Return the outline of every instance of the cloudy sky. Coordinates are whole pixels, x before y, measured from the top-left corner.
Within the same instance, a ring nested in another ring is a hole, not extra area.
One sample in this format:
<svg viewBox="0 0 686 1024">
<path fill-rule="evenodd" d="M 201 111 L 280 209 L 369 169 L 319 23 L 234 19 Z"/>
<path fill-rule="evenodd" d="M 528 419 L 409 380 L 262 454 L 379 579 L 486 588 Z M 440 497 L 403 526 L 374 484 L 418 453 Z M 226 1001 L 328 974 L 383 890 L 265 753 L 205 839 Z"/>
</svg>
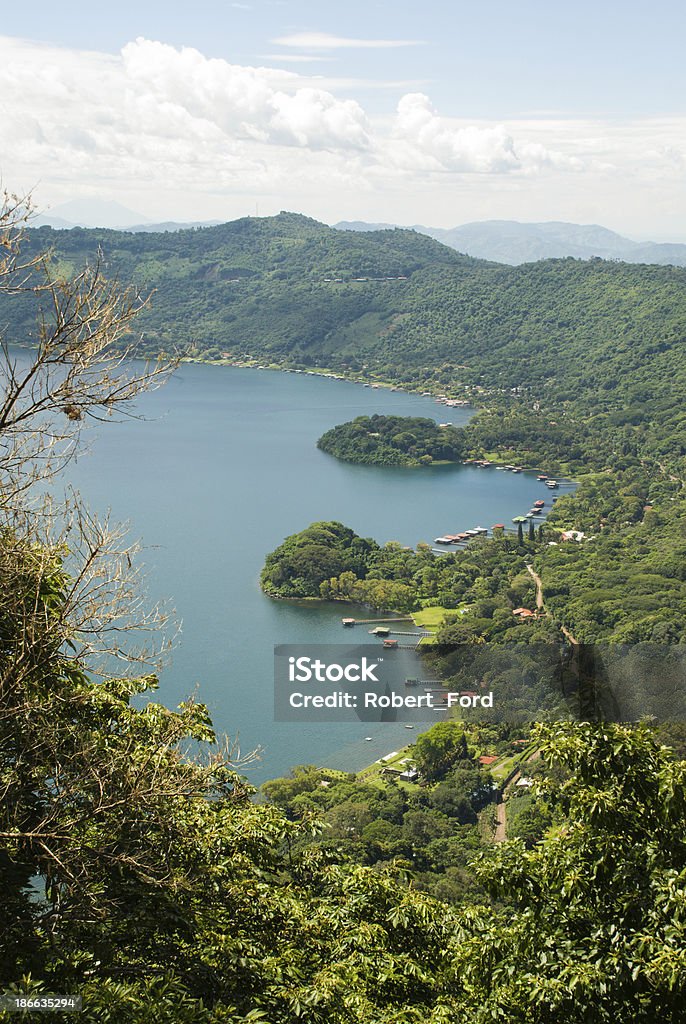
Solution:
<svg viewBox="0 0 686 1024">
<path fill-rule="evenodd" d="M 448 227 L 471 220 L 498 218 L 600 223 L 635 237 L 686 241 L 686 6 L 676 0 L 576 0 L 575 4 L 535 0 L 459 0 L 308 2 L 301 0 L 122 0 L 102 5 L 33 0 L 30 21 L 22 4 L 3 10 L 0 41 L 0 177 L 10 190 L 31 190 L 43 210 L 84 196 L 117 201 L 153 220 L 225 219 L 294 209 L 327 222 L 356 219 Z"/>
</svg>

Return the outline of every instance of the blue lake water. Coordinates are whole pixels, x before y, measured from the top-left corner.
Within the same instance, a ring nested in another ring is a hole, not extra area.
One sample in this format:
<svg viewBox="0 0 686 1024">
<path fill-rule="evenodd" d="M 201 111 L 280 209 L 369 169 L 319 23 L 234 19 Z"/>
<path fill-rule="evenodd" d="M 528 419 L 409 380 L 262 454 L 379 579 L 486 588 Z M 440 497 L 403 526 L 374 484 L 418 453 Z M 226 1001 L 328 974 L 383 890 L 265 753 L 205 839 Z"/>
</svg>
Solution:
<svg viewBox="0 0 686 1024">
<path fill-rule="evenodd" d="M 261 761 L 248 775 L 255 782 L 284 773 L 295 763 L 316 763 L 354 770 L 413 738 L 402 725 L 361 723 L 307 724 L 273 722 L 273 649 L 275 644 L 347 642 L 353 638 L 339 624 L 347 605 L 307 606 L 269 600 L 260 592 L 258 579 L 265 555 L 287 536 L 316 520 L 335 519 L 380 542 L 395 540 L 411 545 L 479 525 L 488 526 L 524 513 L 537 497 L 550 502 L 549 492 L 531 475 L 460 466 L 407 469 L 353 466 L 318 451 L 315 440 L 328 428 L 356 416 L 375 412 L 427 416 L 459 424 L 469 419 L 469 411 L 448 409 L 426 398 L 312 376 L 226 367 L 183 365 L 164 389 L 143 397 L 138 408 L 147 418 L 99 427 L 89 435 L 89 449 L 68 472 L 92 510 L 129 522 L 133 537 L 142 539 L 151 600 L 169 599 L 183 627 L 171 663 L 162 674 L 158 698 L 171 707 L 194 692 L 209 708 L 217 731 L 238 738 L 244 751 L 261 746 Z M 369 640 L 363 627 L 355 628 L 355 641 Z"/>
</svg>

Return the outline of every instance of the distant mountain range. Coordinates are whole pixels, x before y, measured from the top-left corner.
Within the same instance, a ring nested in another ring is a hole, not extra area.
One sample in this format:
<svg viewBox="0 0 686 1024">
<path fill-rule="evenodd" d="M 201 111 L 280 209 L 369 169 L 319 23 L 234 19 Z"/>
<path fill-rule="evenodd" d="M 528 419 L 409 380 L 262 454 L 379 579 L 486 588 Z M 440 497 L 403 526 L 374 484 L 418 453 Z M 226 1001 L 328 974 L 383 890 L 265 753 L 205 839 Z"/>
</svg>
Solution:
<svg viewBox="0 0 686 1024">
<path fill-rule="evenodd" d="M 427 235 L 460 252 L 474 257 L 511 265 L 516 265 L 545 259 L 571 257 L 586 259 L 597 257 L 635 263 L 686 266 L 686 244 L 671 243 L 636 242 L 599 225 L 582 225 L 556 221 L 535 223 L 504 220 L 493 220 L 469 223 L 450 229 L 433 228 L 414 224 L 413 230 Z M 396 228 L 394 224 L 378 224 L 359 221 L 344 221 L 334 225 L 337 229 L 353 231 L 375 231 Z"/>
<path fill-rule="evenodd" d="M 402 229 L 416 231 L 466 255 L 499 263 L 515 265 L 547 259 L 571 257 L 582 259 L 600 258 L 635 263 L 686 266 L 686 244 L 645 242 L 634 241 L 599 225 L 582 225 L 557 221 L 535 223 L 506 220 L 489 220 L 469 223 L 449 229 L 412 225 L 409 229 L 397 224 L 356 221 L 341 221 L 333 226 L 338 230 L 364 232 Z M 217 220 L 184 222 L 180 221 L 154 222 L 117 202 L 85 197 L 62 204 L 32 219 L 32 227 L 48 226 L 60 230 L 76 227 L 113 229 L 137 233 L 155 233 L 176 232 L 191 228 L 212 227 L 224 222 Z"/>
<path fill-rule="evenodd" d="M 33 227 L 49 226 L 56 230 L 71 229 L 75 227 L 112 229 L 133 232 L 172 232 L 190 228 L 213 226 L 222 222 L 216 220 L 185 222 L 170 221 L 160 222 L 151 222 L 139 213 L 128 208 L 117 202 L 97 199 L 78 199 L 53 207 L 49 213 L 38 214 L 30 220 Z"/>
</svg>

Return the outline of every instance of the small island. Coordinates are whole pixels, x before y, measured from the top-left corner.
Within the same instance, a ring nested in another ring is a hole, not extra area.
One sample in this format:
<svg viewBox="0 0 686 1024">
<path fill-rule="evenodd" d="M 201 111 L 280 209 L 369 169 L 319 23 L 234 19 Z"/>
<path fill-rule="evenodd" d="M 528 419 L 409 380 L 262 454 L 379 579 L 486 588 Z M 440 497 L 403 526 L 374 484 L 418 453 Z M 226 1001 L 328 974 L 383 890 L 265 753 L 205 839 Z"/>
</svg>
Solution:
<svg viewBox="0 0 686 1024">
<path fill-rule="evenodd" d="M 463 457 L 465 443 L 463 431 L 449 424 L 439 424 L 429 418 L 375 415 L 360 417 L 335 427 L 323 434 L 316 444 L 323 451 L 345 461 L 368 465 L 397 466 L 414 467 L 459 462 Z"/>
</svg>

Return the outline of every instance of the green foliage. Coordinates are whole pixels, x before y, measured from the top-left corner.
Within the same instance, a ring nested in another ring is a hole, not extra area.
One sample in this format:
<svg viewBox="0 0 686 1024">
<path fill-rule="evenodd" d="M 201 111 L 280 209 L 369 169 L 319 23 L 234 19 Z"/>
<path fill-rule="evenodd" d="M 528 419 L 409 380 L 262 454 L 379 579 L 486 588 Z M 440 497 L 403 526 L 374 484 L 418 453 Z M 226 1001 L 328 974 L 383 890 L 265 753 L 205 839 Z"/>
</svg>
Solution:
<svg viewBox="0 0 686 1024">
<path fill-rule="evenodd" d="M 566 724 L 538 730 L 544 759 L 564 772 L 564 782 L 550 791 L 565 811 L 565 823 L 528 851 L 519 840 L 507 843 L 481 863 L 480 877 L 496 897 L 511 903 L 512 909 L 502 914 L 468 912 L 462 924 L 463 941 L 453 969 L 469 995 L 464 1020 L 544 1021 L 553 1024 L 605 1024 L 611 1022 L 680 1021 L 686 996 L 686 930 L 683 922 L 686 806 L 686 763 L 673 761 L 645 729 L 610 725 L 603 727 Z"/>
<path fill-rule="evenodd" d="M 460 460 L 463 454 L 464 444 L 462 433 L 452 426 L 441 427 L 433 420 L 425 418 L 374 415 L 358 417 L 354 420 L 333 428 L 320 437 L 317 444 L 320 449 L 343 460 L 369 465 L 406 466 L 430 465 L 433 461 L 452 462 Z"/>
<path fill-rule="evenodd" d="M 681 1021 L 685 999 L 686 766 L 641 728 L 556 724 L 535 736 L 548 766 L 542 793 L 512 798 L 511 841 L 480 856 L 475 877 L 468 861 L 482 845 L 476 820 L 491 792 L 463 725 L 443 722 L 418 740 L 413 752 L 425 775 L 421 787 L 365 783 L 305 766 L 265 786 L 266 803 L 258 803 L 230 760 L 216 750 L 206 709 L 189 701 L 173 712 L 149 700 L 154 677 L 93 682 L 77 651 L 85 618 L 73 615 L 74 582 L 64 563 L 76 554 L 13 531 L 0 530 L 0 888 L 3 900 L 0 983 L 12 992 L 82 992 L 88 1019 L 117 1022 L 376 1024 L 487 1024 L 594 1024 Z M 683 270 L 564 260 L 508 269 L 466 259 L 413 232 L 342 233 L 288 214 L 164 236 L 40 229 L 30 235 L 34 253 L 55 241 L 55 262 L 65 274 L 102 244 L 111 269 L 158 294 L 143 316 L 143 354 L 186 343 L 193 354 L 267 359 L 289 366 L 327 365 L 425 389 L 467 394 L 489 407 L 453 438 L 455 453 L 508 452 L 515 461 L 584 476 L 576 494 L 557 503 L 542 536 L 479 541 L 445 558 L 362 539 L 339 523 L 318 523 L 288 539 L 267 559 L 261 585 L 274 596 L 339 598 L 406 610 L 425 602 L 465 612 L 445 621 L 431 657 L 460 683 L 445 646 L 517 639 L 558 641 L 560 624 L 585 640 L 682 642 L 686 620 L 683 475 L 686 302 Z M 382 421 L 380 430 L 339 427 L 335 442 L 354 455 L 377 432 L 376 456 L 434 459 L 420 428 Z M 34 339 L 32 294 L 2 295 L 2 318 L 22 341 Z M 535 600 L 529 562 L 542 577 L 547 616 L 515 623 L 511 608 Z M 512 738 L 481 725 L 479 739 L 500 752 Z M 582 544 L 559 542 L 566 527 L 587 533 Z M 661 735 L 684 747 L 679 727 L 665 727 Z M 456 911 L 422 893 L 471 906 Z"/>
<path fill-rule="evenodd" d="M 144 353 L 186 346 L 191 354 L 253 359 L 302 368 L 317 366 L 356 371 L 418 390 L 446 390 L 490 406 L 472 437 L 488 452 L 498 448 L 527 463 L 571 470 L 639 458 L 649 451 L 670 465 L 686 451 L 686 422 L 681 408 L 686 376 L 681 350 L 686 332 L 686 271 L 680 268 L 565 259 L 508 268 L 465 257 L 424 236 L 404 230 L 362 233 L 337 231 L 302 216 L 283 214 L 261 220 L 250 218 L 207 229 L 160 234 L 77 229 L 59 232 L 44 227 L 29 233 L 29 252 L 54 246 L 56 264 L 66 272 L 103 249 L 111 272 L 155 293 L 154 302 L 140 317 Z M 22 295 L 3 298 L 0 311 L 17 339 L 30 340 L 34 327 L 32 300 Z"/>
<path fill-rule="evenodd" d="M 261 577 L 261 585 L 267 593 L 284 597 L 304 597 L 319 596 L 321 583 L 333 577 L 350 574 L 356 578 L 365 575 L 371 558 L 380 548 L 374 541 L 361 539 L 350 529 L 336 522 L 319 522 L 288 538 L 273 552 L 267 556 Z"/>
<path fill-rule="evenodd" d="M 494 797 L 490 779 L 468 753 L 464 727 L 454 728 L 441 748 L 440 785 L 430 786 L 424 777 L 421 786 L 397 784 L 397 772 L 391 770 L 373 783 L 351 776 L 337 779 L 312 766 L 301 766 L 292 770 L 289 777 L 270 781 L 263 785 L 262 792 L 269 801 L 282 809 L 290 820 L 305 822 L 315 816 L 323 825 L 321 833 L 301 838 L 301 847 L 323 851 L 329 856 L 345 857 L 378 870 L 391 866 L 400 871 L 399 884 L 422 890 L 454 903 L 463 903 L 474 898 L 477 889 L 467 864 L 481 846 L 477 820 L 478 813 Z M 419 739 L 411 752 L 412 760 L 423 766 L 423 752 L 429 756 L 430 735 L 438 731 L 433 743 L 438 744 L 442 735 L 441 723 Z"/>
<path fill-rule="evenodd" d="M 447 721 L 438 723 L 418 738 L 413 749 L 414 757 L 421 772 L 430 782 L 445 776 L 454 764 L 468 756 L 466 737 L 464 727 L 461 723 Z"/>
<path fill-rule="evenodd" d="M 431 265 L 458 265 L 469 261 L 427 237 L 411 231 L 383 231 L 368 235 L 339 231 L 297 214 L 283 213 L 273 218 L 248 218 L 209 228 L 159 234 L 80 229 L 59 232 L 45 227 L 30 232 L 27 252 L 53 248 L 56 262 L 64 272 L 93 259 L 100 247 L 106 255 L 109 273 L 155 294 L 154 301 L 141 317 L 142 351 L 149 353 L 182 346 L 200 354 L 212 351 L 215 356 L 228 350 L 234 358 L 251 355 L 307 366 L 329 358 L 342 366 L 348 358 L 354 362 L 358 347 L 376 343 L 380 333 L 386 330 L 414 273 Z M 34 330 L 34 305 L 20 301 L 11 303 L 11 326 L 16 339 Z"/>
</svg>

